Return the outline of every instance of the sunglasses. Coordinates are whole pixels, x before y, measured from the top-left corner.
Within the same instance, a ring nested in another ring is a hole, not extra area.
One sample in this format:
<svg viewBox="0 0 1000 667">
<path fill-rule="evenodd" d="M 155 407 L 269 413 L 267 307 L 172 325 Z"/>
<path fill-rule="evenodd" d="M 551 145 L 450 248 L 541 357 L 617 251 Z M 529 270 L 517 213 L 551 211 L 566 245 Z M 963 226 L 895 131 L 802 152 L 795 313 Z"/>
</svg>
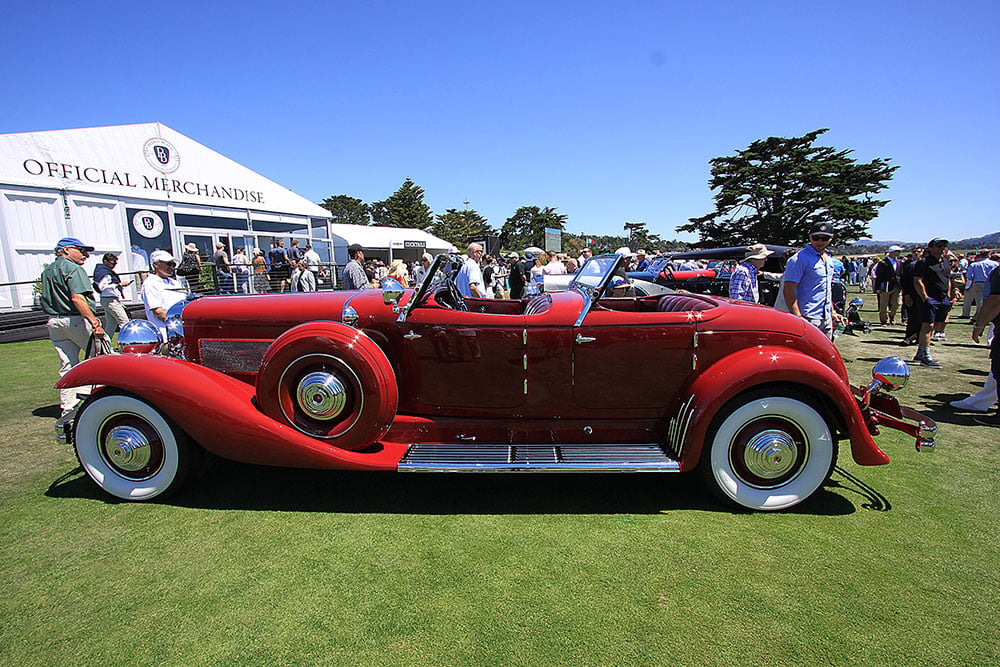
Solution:
<svg viewBox="0 0 1000 667">
<path fill-rule="evenodd" d="M 833 236 L 826 235 L 811 235 L 809 239 L 816 241 L 831 241 Z"/>
</svg>

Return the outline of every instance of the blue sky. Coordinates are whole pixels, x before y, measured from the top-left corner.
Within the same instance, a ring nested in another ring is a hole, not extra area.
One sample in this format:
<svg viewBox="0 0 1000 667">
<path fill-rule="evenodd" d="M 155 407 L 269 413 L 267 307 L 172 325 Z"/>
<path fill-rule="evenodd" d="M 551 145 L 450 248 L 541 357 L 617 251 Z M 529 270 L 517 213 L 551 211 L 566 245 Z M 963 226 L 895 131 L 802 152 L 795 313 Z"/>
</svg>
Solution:
<svg viewBox="0 0 1000 667">
<path fill-rule="evenodd" d="M 642 221 L 664 238 L 695 239 L 675 232 L 676 225 L 712 210 L 708 161 L 768 136 L 796 136 L 821 127 L 831 128 L 820 143 L 854 150 L 859 161 L 888 156 L 900 167 L 886 195 L 892 201 L 870 227 L 874 238 L 916 241 L 943 234 L 957 239 L 998 231 L 998 94 L 1000 51 L 1000 2 L 630 2 L 284 2 L 180 2 L 163 3 L 8 3 L 0 33 L 0 133 L 160 121 L 315 201 L 342 193 L 370 201 L 384 199 L 409 177 L 426 190 L 426 201 L 437 214 L 469 203 L 497 227 L 521 205 L 553 206 L 569 216 L 568 231 L 592 234 L 619 234 L 625 221 Z"/>
</svg>

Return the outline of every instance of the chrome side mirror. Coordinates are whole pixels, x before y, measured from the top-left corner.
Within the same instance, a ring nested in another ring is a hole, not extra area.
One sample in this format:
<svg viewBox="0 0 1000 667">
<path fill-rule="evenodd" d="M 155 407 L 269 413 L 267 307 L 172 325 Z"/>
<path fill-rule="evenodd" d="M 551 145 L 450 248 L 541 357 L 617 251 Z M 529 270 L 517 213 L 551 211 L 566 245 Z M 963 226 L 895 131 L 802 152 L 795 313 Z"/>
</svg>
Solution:
<svg viewBox="0 0 1000 667">
<path fill-rule="evenodd" d="M 909 368 L 905 361 L 899 356 L 885 357 L 877 362 L 872 371 L 873 382 L 868 391 L 873 391 L 879 388 L 883 388 L 889 391 L 894 391 L 904 388 L 908 381 L 910 374 Z"/>
<path fill-rule="evenodd" d="M 385 277 L 381 282 L 383 300 L 385 304 L 393 306 L 395 313 L 399 302 L 403 294 L 404 290 L 403 286 L 395 279 L 390 277 Z"/>
</svg>

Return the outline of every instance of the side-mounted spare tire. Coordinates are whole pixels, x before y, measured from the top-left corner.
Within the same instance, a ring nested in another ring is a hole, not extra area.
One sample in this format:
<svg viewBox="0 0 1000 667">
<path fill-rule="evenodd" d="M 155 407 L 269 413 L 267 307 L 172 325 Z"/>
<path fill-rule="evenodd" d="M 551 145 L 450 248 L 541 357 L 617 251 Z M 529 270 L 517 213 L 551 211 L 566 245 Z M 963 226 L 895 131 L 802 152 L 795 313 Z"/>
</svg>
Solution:
<svg viewBox="0 0 1000 667">
<path fill-rule="evenodd" d="M 297 326 L 278 337 L 265 353 L 256 382 L 256 396 L 260 408 L 265 414 L 306 434 L 344 449 L 356 451 L 364 449 L 382 437 L 391 427 L 398 404 L 398 390 L 395 374 L 383 351 L 362 331 L 334 322 L 312 322 Z"/>
</svg>

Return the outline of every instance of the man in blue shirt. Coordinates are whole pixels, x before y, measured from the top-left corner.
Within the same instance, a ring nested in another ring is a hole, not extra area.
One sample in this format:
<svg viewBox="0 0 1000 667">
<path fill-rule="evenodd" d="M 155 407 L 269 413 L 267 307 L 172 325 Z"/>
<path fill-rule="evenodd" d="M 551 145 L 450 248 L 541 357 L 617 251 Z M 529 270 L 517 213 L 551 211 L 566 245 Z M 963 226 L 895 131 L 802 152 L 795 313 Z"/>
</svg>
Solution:
<svg viewBox="0 0 1000 667">
<path fill-rule="evenodd" d="M 639 272 L 647 271 L 650 263 L 646 256 L 646 251 L 643 249 L 638 249 L 637 252 L 637 263 L 634 271 Z"/>
<path fill-rule="evenodd" d="M 994 378 L 1000 377 L 1000 269 L 993 271 L 990 276 L 988 292 L 986 297 L 979 308 L 972 332 L 972 340 L 978 344 L 991 320 L 994 326 L 994 335 L 991 345 L 991 372 Z M 992 414 L 984 417 L 973 417 L 976 422 L 987 426 L 1000 427 L 1000 408 Z"/>
<path fill-rule="evenodd" d="M 747 247 L 744 260 L 740 265 L 736 267 L 730 277 L 729 290 L 730 299 L 759 303 L 758 274 L 771 252 L 762 242 Z"/>
<path fill-rule="evenodd" d="M 963 301 L 962 318 L 969 318 L 973 302 L 977 307 L 977 313 L 982 306 L 986 286 L 989 280 L 990 274 L 996 269 L 998 264 L 989 258 L 989 250 L 981 249 L 977 254 L 974 262 L 969 265 L 966 271 L 966 291 Z"/>
<path fill-rule="evenodd" d="M 834 321 L 841 322 L 844 318 L 832 308 L 832 283 L 834 270 L 832 258 L 825 252 L 833 237 L 833 227 L 828 223 L 822 222 L 814 225 L 810 233 L 810 243 L 788 260 L 785 271 L 783 294 L 789 312 L 806 320 L 815 326 L 832 339 Z"/>
</svg>

